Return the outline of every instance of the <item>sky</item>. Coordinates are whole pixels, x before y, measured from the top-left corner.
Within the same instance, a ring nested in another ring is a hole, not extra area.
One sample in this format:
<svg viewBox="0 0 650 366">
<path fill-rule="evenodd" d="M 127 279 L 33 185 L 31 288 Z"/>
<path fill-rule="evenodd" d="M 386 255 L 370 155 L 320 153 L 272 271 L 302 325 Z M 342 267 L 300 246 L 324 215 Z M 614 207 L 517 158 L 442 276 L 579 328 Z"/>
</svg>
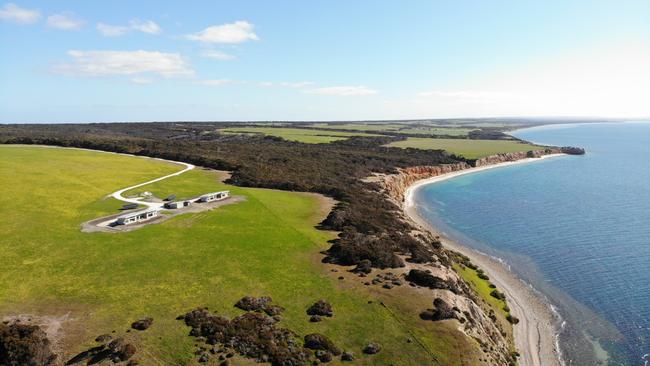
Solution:
<svg viewBox="0 0 650 366">
<path fill-rule="evenodd" d="M 17 0 L 0 4 L 0 123 L 147 121 L 367 120 L 523 116 L 650 117 L 650 0 L 438 1 L 329 0 L 325 1 L 157 1 Z"/>
</svg>

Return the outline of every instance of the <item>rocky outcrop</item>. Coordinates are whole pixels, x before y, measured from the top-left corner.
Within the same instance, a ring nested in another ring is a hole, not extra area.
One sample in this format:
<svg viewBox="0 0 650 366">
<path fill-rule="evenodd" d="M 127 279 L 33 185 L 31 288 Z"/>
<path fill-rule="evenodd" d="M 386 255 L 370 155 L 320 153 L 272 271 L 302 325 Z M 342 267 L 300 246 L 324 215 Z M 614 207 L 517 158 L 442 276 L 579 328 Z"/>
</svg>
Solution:
<svg viewBox="0 0 650 366">
<path fill-rule="evenodd" d="M 577 147 L 569 146 L 565 146 L 560 149 L 562 153 L 568 154 L 571 155 L 584 155 L 585 153 L 585 149 Z"/>
</svg>

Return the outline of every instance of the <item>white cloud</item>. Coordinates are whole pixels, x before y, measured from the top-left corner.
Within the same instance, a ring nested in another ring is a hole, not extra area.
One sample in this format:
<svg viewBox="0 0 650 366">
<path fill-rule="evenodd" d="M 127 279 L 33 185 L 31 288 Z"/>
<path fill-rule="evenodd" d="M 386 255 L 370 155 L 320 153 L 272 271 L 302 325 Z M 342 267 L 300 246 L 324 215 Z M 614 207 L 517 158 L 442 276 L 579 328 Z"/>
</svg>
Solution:
<svg viewBox="0 0 650 366">
<path fill-rule="evenodd" d="M 232 23 L 214 26 L 209 27 L 195 34 L 186 35 L 186 38 L 193 41 L 208 43 L 236 44 L 251 40 L 259 40 L 259 38 L 253 31 L 254 25 L 246 21 L 237 21 Z"/>
<path fill-rule="evenodd" d="M 142 21 L 138 19 L 131 19 L 128 26 L 115 25 L 111 25 L 99 22 L 96 27 L 99 32 L 103 35 L 109 37 L 114 37 L 121 36 L 131 31 L 138 31 L 150 34 L 155 35 L 162 33 L 162 28 L 156 23 L 150 20 Z"/>
<path fill-rule="evenodd" d="M 364 96 L 376 94 L 377 92 L 376 90 L 369 88 L 365 86 L 335 86 L 331 87 L 325 87 L 309 89 L 304 91 L 304 93 L 311 94 L 325 95 L 342 96 Z"/>
<path fill-rule="evenodd" d="M 142 21 L 138 19 L 133 19 L 129 22 L 131 29 L 140 31 L 146 33 L 155 35 L 160 34 L 162 30 L 159 25 L 154 22 L 150 20 Z"/>
<path fill-rule="evenodd" d="M 97 30 L 103 35 L 109 37 L 115 37 L 123 35 L 127 32 L 128 32 L 129 28 L 124 26 L 109 25 L 104 23 L 99 22 L 96 26 Z"/>
<path fill-rule="evenodd" d="M 227 79 L 209 79 L 205 80 L 200 80 L 195 83 L 198 84 L 209 86 L 219 86 L 238 83 L 244 83 L 241 81 L 239 81 Z"/>
<path fill-rule="evenodd" d="M 82 28 L 85 23 L 83 20 L 76 18 L 74 14 L 70 12 L 63 12 L 65 13 L 56 14 L 52 15 L 47 18 L 47 25 L 50 27 L 63 30 L 78 30 Z"/>
<path fill-rule="evenodd" d="M 144 85 L 145 84 L 149 84 L 153 82 L 154 81 L 152 78 L 142 77 L 134 77 L 136 78 L 132 78 L 131 81 L 136 84 L 140 84 Z"/>
<path fill-rule="evenodd" d="M 305 81 L 301 81 L 299 82 L 282 82 L 281 81 L 280 86 L 299 89 L 309 86 L 310 86 L 314 84 L 313 82 Z"/>
<path fill-rule="evenodd" d="M 84 51 L 72 50 L 67 53 L 74 60 L 59 65 L 54 68 L 54 72 L 67 75 L 94 76 L 119 75 L 133 75 L 145 73 L 160 75 L 164 77 L 191 76 L 194 72 L 179 53 L 166 53 L 162 52 L 138 50 L 139 51 Z"/>
<path fill-rule="evenodd" d="M 233 60 L 237 58 L 234 55 L 228 54 L 221 51 L 215 50 L 206 50 L 201 53 L 201 56 L 208 58 L 219 60 L 227 61 L 228 60 Z"/>
<path fill-rule="evenodd" d="M 16 23 L 23 24 L 30 24 L 34 23 L 38 21 L 41 15 L 38 10 L 33 10 L 21 8 L 13 3 L 7 3 L 0 10 L 0 19 Z"/>
</svg>

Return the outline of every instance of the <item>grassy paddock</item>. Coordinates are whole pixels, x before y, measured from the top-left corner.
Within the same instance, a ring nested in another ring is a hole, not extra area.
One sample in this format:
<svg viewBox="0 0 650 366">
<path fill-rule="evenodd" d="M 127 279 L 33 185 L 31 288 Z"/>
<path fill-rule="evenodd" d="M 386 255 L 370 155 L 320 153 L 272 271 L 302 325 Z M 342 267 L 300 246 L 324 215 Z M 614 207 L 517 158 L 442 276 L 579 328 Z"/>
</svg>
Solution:
<svg viewBox="0 0 650 366">
<path fill-rule="evenodd" d="M 417 317 L 418 312 L 429 306 L 432 298 L 413 296 L 404 288 L 389 291 L 363 286 L 345 271 L 331 272 L 320 261 L 320 254 L 334 234 L 313 229 L 326 213 L 322 196 L 251 188 L 228 187 L 233 194 L 245 196 L 244 202 L 201 213 L 180 215 L 162 223 L 123 233 L 81 233 L 80 223 L 113 212 L 123 204 L 105 196 L 115 190 L 179 170 L 178 166 L 148 159 L 69 149 L 11 146 L 0 146 L 0 183 L 4 191 L 0 198 L 3 219 L 0 223 L 0 315 L 27 313 L 38 315 L 59 316 L 69 314 L 69 320 L 63 324 L 63 341 L 68 357 L 94 345 L 93 340 L 97 335 L 115 330 L 123 335 L 131 321 L 143 316 L 153 316 L 154 324 L 148 331 L 131 333 L 139 348 L 138 357 L 143 365 L 174 364 L 194 364 L 193 339 L 187 336 L 188 330 L 175 316 L 200 305 L 230 316 L 242 313 L 232 305 L 244 295 L 268 295 L 287 309 L 280 324 L 302 334 L 316 331 L 328 335 L 342 348 L 354 351 L 358 358 L 357 364 L 382 364 L 419 365 L 431 363 L 432 356 L 445 365 L 477 364 L 481 354 L 475 342 L 464 337 L 458 330 L 456 321 L 424 322 Z M 197 170 L 142 188 L 161 196 L 174 193 L 180 197 L 227 188 L 213 171 Z M 310 323 L 304 309 L 321 297 L 333 303 L 335 316 L 320 323 Z M 361 349 L 367 341 L 377 341 L 384 347 L 377 356 L 362 356 Z M 406 339 L 415 336 L 420 342 L 407 343 Z M 343 273 L 347 280 L 336 279 Z M 378 306 L 383 301 L 388 307 Z"/>
<path fill-rule="evenodd" d="M 341 129 L 355 131 L 386 131 L 395 132 L 401 128 L 407 126 L 406 124 L 388 123 L 354 123 L 336 124 L 320 123 L 316 123 L 311 125 L 313 127 L 335 129 Z"/>
<path fill-rule="evenodd" d="M 475 129 L 465 128 L 442 127 L 426 126 L 420 126 L 418 127 L 411 127 L 403 129 L 399 131 L 400 133 L 411 134 L 436 135 L 445 136 L 467 136 L 469 132 L 473 131 Z"/>
<path fill-rule="evenodd" d="M 351 132 L 329 131 L 306 129 L 294 128 L 253 127 L 243 127 L 239 128 L 231 128 L 219 130 L 220 132 L 227 133 L 231 133 L 239 134 L 243 133 L 254 134 L 262 134 L 272 136 L 280 137 L 286 140 L 307 143 L 327 143 L 340 140 L 343 140 L 353 136 L 372 136 L 374 135 L 357 132 Z"/>
<path fill-rule="evenodd" d="M 415 138 L 409 137 L 407 140 L 394 142 L 387 145 L 392 147 L 409 148 L 436 150 L 440 149 L 470 159 L 476 159 L 495 154 L 503 153 L 527 151 L 540 149 L 540 146 L 513 141 L 497 140 L 481 140 L 459 139 L 443 139 L 421 138 Z"/>
</svg>

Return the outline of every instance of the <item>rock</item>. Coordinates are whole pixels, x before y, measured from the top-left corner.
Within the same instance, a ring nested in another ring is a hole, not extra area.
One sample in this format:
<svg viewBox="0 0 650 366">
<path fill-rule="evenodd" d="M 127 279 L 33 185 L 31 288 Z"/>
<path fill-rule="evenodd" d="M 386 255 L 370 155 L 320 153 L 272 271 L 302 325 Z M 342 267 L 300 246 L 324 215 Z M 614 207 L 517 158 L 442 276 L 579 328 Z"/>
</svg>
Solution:
<svg viewBox="0 0 650 366">
<path fill-rule="evenodd" d="M 99 343 L 105 343 L 111 340 L 112 338 L 112 336 L 108 334 L 102 334 L 95 338 L 95 341 Z"/>
<path fill-rule="evenodd" d="M 322 317 L 317 315 L 312 315 L 310 318 L 310 322 L 318 322 L 322 321 Z"/>
<path fill-rule="evenodd" d="M 123 338 L 118 338 L 108 343 L 108 348 L 112 351 L 113 359 L 118 359 L 122 361 L 125 361 L 132 357 L 137 351 L 134 345 L 126 342 Z"/>
<path fill-rule="evenodd" d="M 393 285 L 386 283 L 385 285 L 384 283 L 382 287 L 386 289 L 392 289 L 393 287 Z"/>
<path fill-rule="evenodd" d="M 354 354 L 353 352 L 349 351 L 344 351 L 341 356 L 341 360 L 344 361 L 352 361 L 355 359 Z"/>
<path fill-rule="evenodd" d="M 208 362 L 210 357 L 209 356 L 207 353 L 202 353 L 198 360 L 201 363 L 206 363 Z"/>
<path fill-rule="evenodd" d="M 230 361 L 226 359 L 219 363 L 220 366 L 228 366 L 230 365 Z"/>
<path fill-rule="evenodd" d="M 305 347 L 314 350 L 321 350 L 328 351 L 335 355 L 340 355 L 341 351 L 329 338 L 324 335 L 317 333 L 313 333 L 305 336 L 304 339 Z"/>
<path fill-rule="evenodd" d="M 314 315 L 331 317 L 333 316 L 333 312 L 332 307 L 329 303 L 323 300 L 319 300 L 307 309 L 307 314 L 310 315 Z"/>
<path fill-rule="evenodd" d="M 459 292 L 456 284 L 451 281 L 448 281 L 433 275 L 425 271 L 415 269 L 411 269 L 406 277 L 407 280 L 420 286 L 427 287 L 431 289 L 444 289 L 449 290 L 455 293 Z"/>
<path fill-rule="evenodd" d="M 280 306 L 271 304 L 272 302 L 272 298 L 266 296 L 257 298 L 252 296 L 245 296 L 237 302 L 234 306 L 243 310 L 248 311 L 264 312 L 271 316 L 280 315 L 285 309 Z"/>
<path fill-rule="evenodd" d="M 147 317 L 136 321 L 131 324 L 132 329 L 140 330 L 142 331 L 147 329 L 151 326 L 153 322 L 153 318 L 149 317 Z"/>
<path fill-rule="evenodd" d="M 369 259 L 364 259 L 360 261 L 357 265 L 352 271 L 357 273 L 361 273 L 368 274 L 372 272 L 372 263 Z"/>
<path fill-rule="evenodd" d="M 442 299 L 441 298 L 437 298 L 433 301 L 434 309 L 428 309 L 420 313 L 420 318 L 424 320 L 430 320 L 434 321 L 450 319 L 458 319 L 458 315 L 457 315 L 455 310 Z"/>
<path fill-rule="evenodd" d="M 585 153 L 585 149 L 577 147 L 567 146 L 565 147 L 563 147 L 560 149 L 562 153 L 568 154 L 571 155 L 584 155 Z"/>
<path fill-rule="evenodd" d="M 366 354 L 375 354 L 381 351 L 381 346 L 377 343 L 371 342 L 364 347 L 363 352 Z"/>
<path fill-rule="evenodd" d="M 315 357 L 320 361 L 324 363 L 327 363 L 332 361 L 332 355 L 330 352 L 322 350 L 317 350 L 315 353 Z"/>
</svg>

